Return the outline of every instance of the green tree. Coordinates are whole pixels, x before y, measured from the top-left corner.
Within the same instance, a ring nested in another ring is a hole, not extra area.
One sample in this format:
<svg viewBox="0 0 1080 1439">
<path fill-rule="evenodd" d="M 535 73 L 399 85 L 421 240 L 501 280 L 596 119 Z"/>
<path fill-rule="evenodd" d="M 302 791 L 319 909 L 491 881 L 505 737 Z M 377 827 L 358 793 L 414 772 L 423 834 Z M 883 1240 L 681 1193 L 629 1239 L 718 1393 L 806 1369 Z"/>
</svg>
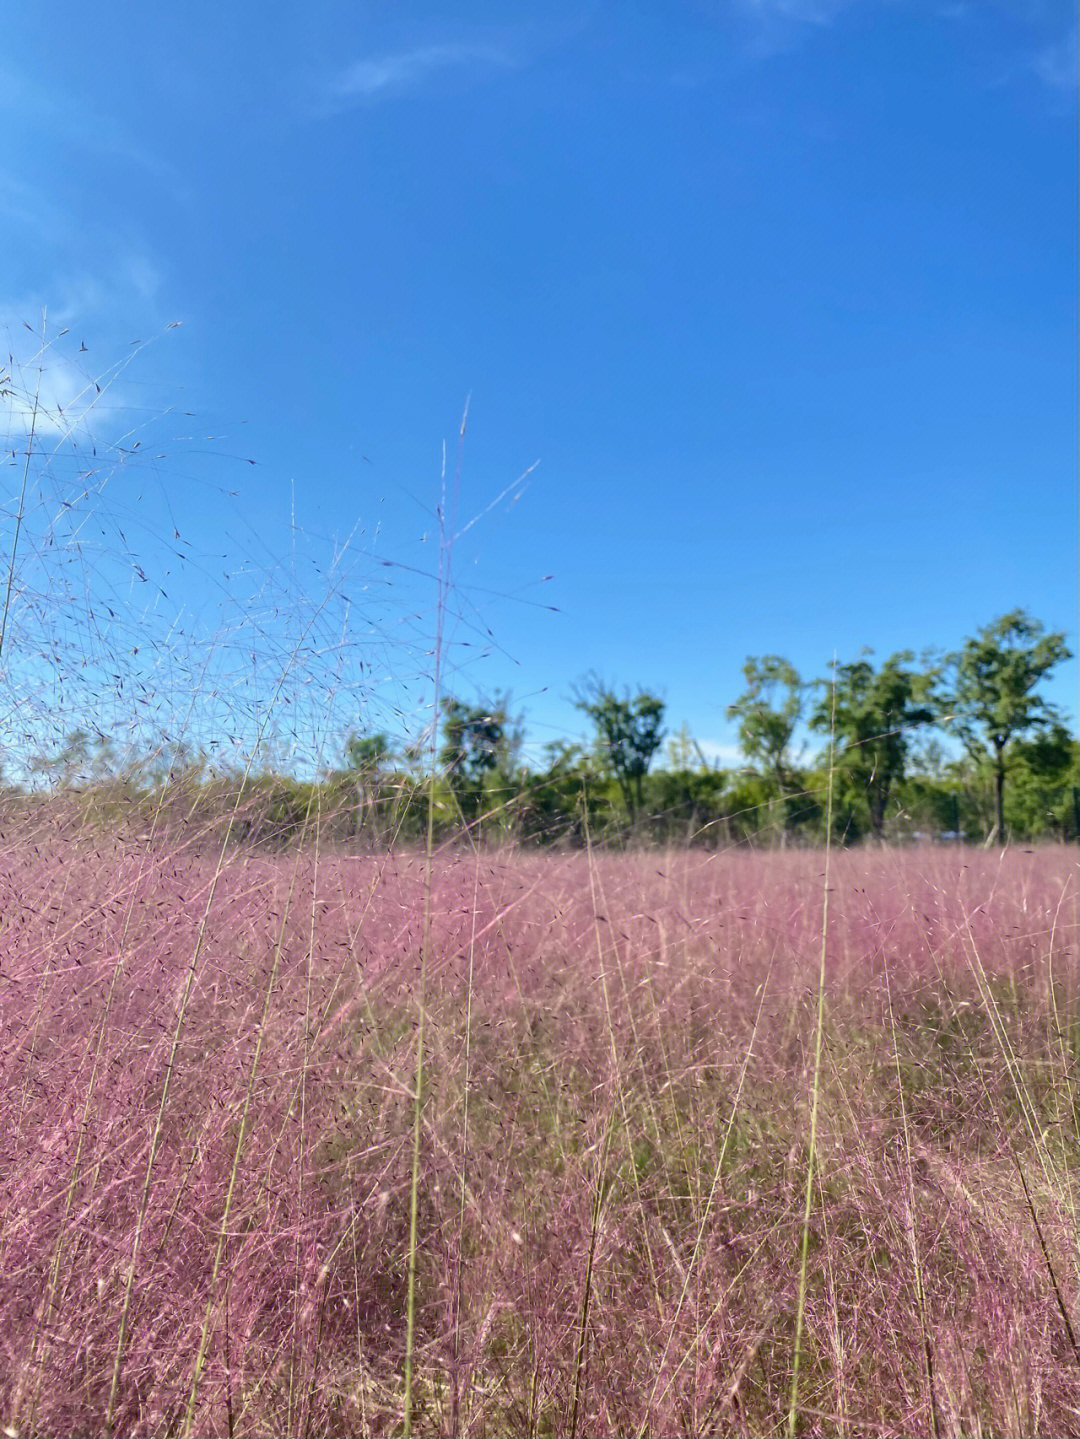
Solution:
<svg viewBox="0 0 1080 1439">
<path fill-rule="evenodd" d="M 993 777 L 994 819 L 987 843 L 1005 836 L 1005 791 L 1010 759 L 1018 741 L 1062 722 L 1057 709 L 1034 691 L 1059 662 L 1071 658 L 1063 632 L 1046 632 L 1043 624 L 1021 609 L 1014 609 L 978 631 L 975 636 L 964 641 L 962 648 L 948 657 L 946 705 L 951 712 L 951 725 L 976 763 L 988 767 Z"/>
<path fill-rule="evenodd" d="M 384 731 L 366 733 L 353 733 L 348 736 L 343 749 L 344 769 L 331 775 L 331 779 L 344 788 L 346 802 L 345 811 L 352 838 L 359 837 L 365 829 L 378 833 L 379 811 L 396 811 L 396 806 L 383 803 L 391 792 L 396 797 L 400 787 L 391 785 L 389 770 L 396 756 L 395 745 Z"/>
<path fill-rule="evenodd" d="M 545 764 L 538 769 L 522 773 L 519 777 L 521 803 L 520 826 L 523 838 L 544 845 L 581 842 L 586 826 L 592 835 L 605 821 L 596 811 L 596 774 L 593 758 L 582 746 L 559 738 L 544 745 Z"/>
<path fill-rule="evenodd" d="M 378 776 L 394 758 L 394 746 L 389 736 L 384 731 L 350 735 L 344 747 L 344 760 L 346 769 L 351 773 L 369 778 Z"/>
<path fill-rule="evenodd" d="M 117 768 L 115 749 L 110 738 L 99 731 L 92 735 L 87 729 L 77 728 L 67 734 L 60 749 L 53 755 L 39 754 L 30 759 L 30 772 L 48 776 L 50 783 L 68 788 L 101 782 L 114 775 Z"/>
<path fill-rule="evenodd" d="M 693 764 L 680 768 L 664 768 L 651 772 L 643 783 L 650 816 L 650 829 L 654 839 L 662 843 L 717 846 L 722 840 L 721 816 L 728 779 L 724 772 L 703 766 L 696 758 Z"/>
<path fill-rule="evenodd" d="M 723 831 L 720 837 L 722 841 L 757 845 L 762 842 L 768 842 L 775 832 L 772 815 L 776 797 L 775 786 L 769 777 L 754 769 L 747 768 L 731 772 L 723 797 Z"/>
<path fill-rule="evenodd" d="M 491 701 L 470 705 L 452 696 L 443 698 L 443 743 L 439 752 L 439 760 L 455 802 L 466 822 L 472 823 L 480 819 L 484 808 L 485 792 L 490 790 L 494 781 L 503 781 L 502 787 L 505 791 L 512 782 L 522 740 L 520 721 L 509 717 L 509 695 L 496 695 Z"/>
<path fill-rule="evenodd" d="M 674 773 L 695 772 L 704 767 L 702 763 L 700 747 L 690 732 L 689 725 L 684 722 L 678 731 L 667 739 L 665 750 L 666 769 Z"/>
<path fill-rule="evenodd" d="M 836 759 L 840 780 L 845 784 L 848 799 L 865 806 L 870 828 L 877 840 L 883 839 L 888 802 L 894 787 L 903 780 L 914 727 L 931 722 L 935 714 L 930 702 L 933 683 L 933 673 L 919 673 L 910 668 L 914 656 L 908 650 L 894 654 L 876 670 L 868 658 L 834 667 L 834 678 L 817 682 L 824 691 L 808 722 L 815 731 L 833 734 L 838 744 Z"/>
<path fill-rule="evenodd" d="M 791 797 L 802 788 L 792 747 L 795 731 L 804 714 L 807 690 L 794 666 L 786 658 L 776 655 L 750 656 L 742 668 L 747 688 L 727 709 L 728 720 L 737 719 L 740 746 L 748 761 L 771 782 L 779 799 L 782 817 L 780 828 L 781 844 L 785 845 L 791 826 Z"/>
<path fill-rule="evenodd" d="M 985 786 L 979 782 L 975 769 L 967 753 L 956 755 L 949 752 L 936 737 L 930 736 L 921 743 L 913 743 L 907 759 L 905 779 L 895 789 L 896 798 L 908 823 L 908 831 L 958 838 L 986 830 L 986 803 Z"/>
<path fill-rule="evenodd" d="M 1016 740 L 1009 764 L 1005 816 L 1011 832 L 1033 839 L 1049 833 L 1063 839 L 1076 838 L 1080 829 L 1080 745 L 1063 725 L 1055 724 L 1025 740 Z"/>
<path fill-rule="evenodd" d="M 632 695 L 628 688 L 621 696 L 591 674 L 577 685 L 574 695 L 576 707 L 588 715 L 595 726 L 598 752 L 604 766 L 617 782 L 632 827 L 636 826 L 644 801 L 644 778 L 664 738 L 663 723 L 665 703 L 655 695 L 640 689 Z"/>
<path fill-rule="evenodd" d="M 559 738 L 548 742 L 543 747 L 543 752 L 547 760 L 546 772 L 550 775 L 563 775 L 590 771 L 592 757 L 584 747 L 575 742 Z"/>
</svg>

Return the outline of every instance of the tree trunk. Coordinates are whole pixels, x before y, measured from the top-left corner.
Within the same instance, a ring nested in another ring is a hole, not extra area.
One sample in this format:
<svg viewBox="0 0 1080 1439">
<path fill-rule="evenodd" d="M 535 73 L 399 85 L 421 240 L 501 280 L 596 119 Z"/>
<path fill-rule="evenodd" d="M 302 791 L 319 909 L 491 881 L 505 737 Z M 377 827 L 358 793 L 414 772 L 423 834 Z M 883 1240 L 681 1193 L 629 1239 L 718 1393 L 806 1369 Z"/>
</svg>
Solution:
<svg viewBox="0 0 1080 1439">
<path fill-rule="evenodd" d="M 632 835 L 636 828 L 637 816 L 634 794 L 634 788 L 631 778 L 623 772 L 617 775 L 618 784 L 623 800 L 627 815 L 629 831 Z"/>
<path fill-rule="evenodd" d="M 786 852 L 792 828 L 791 819 L 790 787 L 787 772 L 783 766 L 778 765 L 774 771 L 779 797 L 780 829 L 780 849 Z"/>
<path fill-rule="evenodd" d="M 880 845 L 884 845 L 884 821 L 888 795 L 872 790 L 869 796 L 868 804 L 870 821 L 875 841 Z"/>
<path fill-rule="evenodd" d="M 1004 842 L 1005 834 L 1004 814 L 1003 803 L 1005 776 L 1005 767 L 1002 747 L 997 747 L 995 757 L 995 813 L 994 834 L 999 842 Z"/>
</svg>

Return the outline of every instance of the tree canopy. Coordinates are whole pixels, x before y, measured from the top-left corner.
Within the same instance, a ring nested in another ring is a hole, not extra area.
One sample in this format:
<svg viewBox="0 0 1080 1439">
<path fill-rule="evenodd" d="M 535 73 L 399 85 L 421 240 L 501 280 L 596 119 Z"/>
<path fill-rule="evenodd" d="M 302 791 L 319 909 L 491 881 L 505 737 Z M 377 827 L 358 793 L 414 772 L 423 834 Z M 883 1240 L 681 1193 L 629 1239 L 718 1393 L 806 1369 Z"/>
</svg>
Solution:
<svg viewBox="0 0 1080 1439">
<path fill-rule="evenodd" d="M 1061 723 L 1061 714 L 1036 691 L 1037 686 L 1060 662 L 1071 657 L 1063 632 L 1050 632 L 1023 609 L 1014 609 L 980 630 L 948 658 L 948 677 L 943 699 L 951 713 L 953 728 L 977 763 L 988 763 L 994 778 L 994 822 L 991 837 L 1005 834 L 1005 790 L 1010 754 L 1019 739 Z"/>
<path fill-rule="evenodd" d="M 640 689 L 634 694 L 628 689 L 621 695 L 594 676 L 589 676 L 578 684 L 575 699 L 577 708 L 589 716 L 596 729 L 598 754 L 615 779 L 621 791 L 632 827 L 636 823 L 643 806 L 643 780 L 664 738 L 663 721 L 666 707 L 664 701 L 651 692 Z"/>
<path fill-rule="evenodd" d="M 142 753 L 85 723 L 5 777 L 0 789 L 3 805 L 40 803 L 55 795 L 97 821 L 141 808 L 149 825 L 170 813 L 213 827 L 225 816 L 245 814 L 224 829 L 248 843 L 285 843 L 318 817 L 320 836 L 371 848 L 425 840 L 429 821 L 440 839 L 516 840 L 532 844 L 816 844 L 826 838 L 826 795 L 832 793 L 832 840 L 1080 837 L 1080 744 L 1041 689 L 1046 678 L 1070 655 L 1063 636 L 1016 609 L 984 627 L 943 660 L 902 649 L 879 664 L 870 649 L 809 684 L 781 654 L 748 657 L 742 669 L 744 688 L 725 710 L 736 726 L 743 764 L 709 760 L 685 723 L 664 748 L 666 703 L 653 688 L 613 686 L 589 674 L 572 692 L 593 733 L 579 741 L 557 738 L 528 758 L 522 724 L 504 693 L 468 701 L 449 694 L 441 703 L 434 756 L 414 738 L 360 727 L 342 736 L 339 765 L 312 777 L 296 772 L 284 746 L 269 749 L 241 771 L 214 760 L 215 742 L 158 741 Z"/>
<path fill-rule="evenodd" d="M 832 680 L 818 682 L 822 694 L 809 720 L 812 728 L 837 740 L 837 768 L 847 782 L 847 793 L 866 806 L 871 832 L 880 841 L 884 836 L 886 810 L 892 790 L 904 777 L 914 728 L 929 723 L 935 715 L 929 702 L 933 684 L 933 675 L 915 673 L 910 667 L 915 657 L 908 650 L 894 654 L 876 670 L 867 655 L 852 663 L 835 666 Z"/>
</svg>

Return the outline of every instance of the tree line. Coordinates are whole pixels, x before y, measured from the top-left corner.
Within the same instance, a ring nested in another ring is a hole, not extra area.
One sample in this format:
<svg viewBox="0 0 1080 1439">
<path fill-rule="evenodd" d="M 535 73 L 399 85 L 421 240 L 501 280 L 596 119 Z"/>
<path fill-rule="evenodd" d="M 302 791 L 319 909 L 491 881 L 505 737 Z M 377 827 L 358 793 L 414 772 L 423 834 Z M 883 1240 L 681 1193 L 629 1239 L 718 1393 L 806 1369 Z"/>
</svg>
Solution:
<svg viewBox="0 0 1080 1439">
<path fill-rule="evenodd" d="M 525 728 L 506 694 L 471 703 L 451 694 L 442 697 L 435 743 L 425 750 L 380 731 L 346 735 L 339 763 L 310 781 L 267 767 L 240 777 L 180 748 L 137 765 L 117 766 L 107 739 L 76 730 L 58 753 L 34 761 L 50 792 L 74 794 L 104 819 L 132 808 L 219 832 L 223 822 L 240 842 L 287 845 L 316 828 L 324 840 L 377 848 L 422 841 L 430 827 L 436 838 L 538 844 L 820 845 L 831 813 L 832 841 L 1080 839 L 1080 747 L 1061 714 L 1038 690 L 1056 666 L 1071 657 L 1062 632 L 1050 632 L 1024 610 L 1014 610 L 982 628 L 955 652 L 938 657 L 901 651 L 876 664 L 872 651 L 808 681 L 781 655 L 750 656 L 743 667 L 743 689 L 725 711 L 736 725 L 741 762 L 724 768 L 707 755 L 686 728 L 667 733 L 665 700 L 649 688 L 614 687 L 592 673 L 575 685 L 573 700 L 592 728 L 586 743 L 548 743 L 541 763 L 523 761 Z"/>
</svg>

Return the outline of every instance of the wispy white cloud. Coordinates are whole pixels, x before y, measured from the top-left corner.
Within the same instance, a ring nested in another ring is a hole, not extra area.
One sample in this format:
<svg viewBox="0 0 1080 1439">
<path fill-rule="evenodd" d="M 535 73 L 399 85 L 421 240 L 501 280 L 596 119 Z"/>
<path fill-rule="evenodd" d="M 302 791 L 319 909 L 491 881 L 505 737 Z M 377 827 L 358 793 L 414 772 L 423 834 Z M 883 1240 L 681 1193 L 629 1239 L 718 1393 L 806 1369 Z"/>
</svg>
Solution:
<svg viewBox="0 0 1080 1439">
<path fill-rule="evenodd" d="M 510 66 L 513 62 L 510 56 L 500 48 L 486 44 L 444 43 L 418 47 L 410 50 L 355 61 L 342 72 L 324 82 L 320 99 L 322 110 L 333 113 L 363 102 L 414 91 L 439 72 L 470 67 Z"/>
<path fill-rule="evenodd" d="M 8 435 L 36 435 L 40 438 L 60 439 L 84 429 L 86 419 L 93 407 L 101 388 L 70 356 L 55 348 L 54 337 L 60 333 L 53 323 L 42 322 L 42 333 L 35 335 L 27 327 L 29 321 L 15 320 L 13 311 L 6 306 L 0 308 L 0 330 L 5 340 L 5 363 L 0 373 L 0 398 Z"/>
<path fill-rule="evenodd" d="M 49 236 L 49 244 L 40 247 L 39 278 L 32 288 L 11 297 L 0 295 L 0 325 L 19 331 L 27 321 L 37 330 L 42 312 L 48 316 L 48 333 L 55 337 L 60 329 L 71 327 L 81 337 L 96 337 L 99 341 L 127 345 L 137 336 L 163 331 L 173 316 L 165 313 L 160 303 L 164 275 L 142 244 L 130 243 L 126 237 L 105 233 L 92 236 L 92 245 L 83 237 L 84 247 L 93 251 L 93 269 L 84 263 L 74 266 L 68 263 L 81 237 L 71 232 L 73 227 L 58 220 L 56 231 Z M 123 332 L 117 332 L 117 317 L 122 317 Z M 28 229 L 23 236 L 24 245 L 34 232 Z"/>
<path fill-rule="evenodd" d="M 151 331 L 146 338 L 119 346 L 95 336 L 95 283 L 89 280 L 66 293 L 63 303 L 50 308 L 30 299 L 0 303 L 0 425 L 9 436 L 34 434 L 43 441 L 108 439 L 109 425 L 105 434 L 90 427 L 94 412 L 104 409 L 111 416 L 124 416 L 132 406 L 123 381 L 124 371 L 158 336 Z M 158 328 L 158 333 L 179 328 L 180 321 Z M 134 407 L 141 413 L 145 411 L 145 396 Z M 112 358 L 101 359 L 111 348 Z"/>
<path fill-rule="evenodd" d="M 0 60 L 0 115 L 13 137 L 0 166 L 0 219 L 8 252 L 0 303 L 0 334 L 6 326 L 20 344 L 12 352 L 17 359 L 31 339 L 22 322 L 28 321 L 37 333 L 41 313 L 46 313 L 51 338 L 66 326 L 100 352 L 101 345 L 127 346 L 133 338 L 161 332 L 174 315 L 162 313 L 161 302 L 169 272 L 160 262 L 148 240 L 138 203 L 127 211 L 101 201 L 115 175 L 112 161 L 120 161 L 119 172 L 137 185 L 143 177 L 131 171 L 150 171 L 169 185 L 176 177 L 171 165 L 161 164 L 120 124 L 84 105 L 77 95 L 29 76 Z M 77 408 L 86 376 L 66 375 L 54 349 L 49 354 L 39 419 L 47 427 L 55 415 L 60 431 Z M 16 406 L 12 422 L 21 424 Z"/>
<path fill-rule="evenodd" d="M 185 201 L 188 196 L 188 186 L 173 164 L 146 148 L 145 144 L 107 112 L 97 110 L 84 98 L 66 94 L 6 65 L 0 65 L 0 110 L 14 117 L 13 123 L 91 154 L 110 157 L 150 176 L 168 190 L 177 201 Z"/>
<path fill-rule="evenodd" d="M 851 0 L 743 0 L 743 9 L 762 17 L 774 17 L 802 24 L 825 26 L 831 25 L 842 11 L 847 8 Z"/>
<path fill-rule="evenodd" d="M 827 30 L 858 9 L 905 5 L 905 0 L 727 0 L 730 14 L 740 17 L 747 27 L 748 51 L 758 59 L 793 50 L 815 31 Z M 1013 49 L 998 84 L 1034 75 L 1053 91 L 1066 95 L 1078 89 L 1078 32 L 1075 24 L 1067 34 L 1034 50 Z M 935 18 L 948 22 L 974 22 L 986 17 L 982 9 L 970 0 L 935 0 L 928 9 Z M 1031 26 L 1043 22 L 1043 7 L 1028 0 L 1001 0 L 1001 5 L 1014 22 Z M 914 12 L 917 7 L 907 2 L 906 7 Z"/>
<path fill-rule="evenodd" d="M 36 242 L 50 242 L 59 230 L 70 227 L 70 213 L 55 202 L 47 191 L 39 185 L 29 183 L 4 167 L 0 172 L 0 217 L 35 237 Z"/>
<path fill-rule="evenodd" d="M 1062 90 L 1075 90 L 1078 86 L 1078 30 L 1075 25 L 1069 34 L 1058 41 L 1045 46 L 1033 56 L 1031 68 L 1035 75 L 1051 88 Z"/>
<path fill-rule="evenodd" d="M 786 52 L 799 45 L 807 35 L 833 27 L 844 11 L 854 5 L 857 0 L 729 0 L 731 12 L 741 20 L 746 29 L 746 47 L 749 54 L 759 59 Z"/>
<path fill-rule="evenodd" d="M 160 272 L 143 253 L 133 253 L 127 257 L 124 267 L 126 278 L 133 289 L 146 301 L 153 301 L 159 292 L 162 282 L 162 276 Z"/>
</svg>

